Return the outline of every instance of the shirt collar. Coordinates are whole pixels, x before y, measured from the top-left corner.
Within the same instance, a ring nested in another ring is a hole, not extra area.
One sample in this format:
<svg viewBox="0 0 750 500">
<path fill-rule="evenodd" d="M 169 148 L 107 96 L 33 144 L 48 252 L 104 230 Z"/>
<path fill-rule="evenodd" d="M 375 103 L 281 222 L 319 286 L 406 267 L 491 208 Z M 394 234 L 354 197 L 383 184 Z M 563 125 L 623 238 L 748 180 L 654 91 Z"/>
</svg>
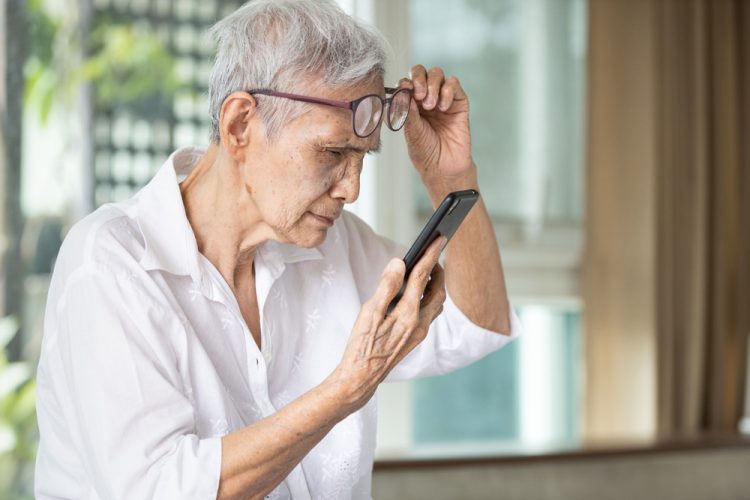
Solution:
<svg viewBox="0 0 750 500">
<path fill-rule="evenodd" d="M 307 248 L 299 247 L 293 244 L 285 244 L 274 241 L 267 241 L 258 247 L 257 254 L 264 265 L 268 267 L 274 279 L 278 277 L 283 271 L 286 265 L 300 262 L 323 259 L 323 254 L 319 248 Z"/>
<path fill-rule="evenodd" d="M 141 266 L 147 270 L 163 270 L 176 275 L 190 275 L 197 279 L 199 254 L 194 234 L 186 215 L 178 181 L 191 171 L 205 151 L 195 148 L 184 148 L 176 151 L 169 157 L 154 177 L 139 194 L 137 220 L 145 241 L 146 249 L 140 261 Z"/>
<path fill-rule="evenodd" d="M 192 147 L 177 150 L 170 156 L 150 182 L 144 187 L 139 196 L 137 220 L 146 244 L 146 249 L 140 261 L 141 266 L 147 270 L 163 270 L 176 275 L 191 275 L 196 281 L 200 281 L 199 253 L 194 233 L 185 213 L 179 182 L 187 176 L 205 153 L 204 149 Z M 273 278 L 277 278 L 283 271 L 286 264 L 322 259 L 324 254 L 317 248 L 304 248 L 291 244 L 285 244 L 273 241 L 267 241 L 259 246 L 258 253 L 264 265 L 268 266 Z"/>
</svg>

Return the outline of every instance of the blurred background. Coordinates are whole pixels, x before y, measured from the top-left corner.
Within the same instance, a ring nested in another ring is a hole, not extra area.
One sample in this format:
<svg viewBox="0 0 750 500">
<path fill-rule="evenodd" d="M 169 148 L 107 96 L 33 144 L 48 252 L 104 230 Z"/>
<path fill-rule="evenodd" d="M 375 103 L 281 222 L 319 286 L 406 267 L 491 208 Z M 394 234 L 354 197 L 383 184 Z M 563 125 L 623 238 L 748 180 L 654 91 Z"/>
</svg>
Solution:
<svg viewBox="0 0 750 500">
<path fill-rule="evenodd" d="M 750 498 L 750 403 L 747 365 L 750 324 L 750 0 L 338 0 L 348 12 L 381 29 L 393 46 L 386 80 L 395 84 L 415 63 L 440 67 L 459 77 L 470 98 L 473 145 L 482 194 L 494 220 L 503 255 L 511 300 L 526 330 L 522 339 L 469 367 L 449 375 L 381 387 L 375 490 L 375 498 L 686 498 Z M 36 440 L 34 381 L 48 283 L 59 246 L 70 226 L 103 203 L 126 199 L 143 186 L 176 147 L 208 144 L 207 83 L 214 48 L 205 30 L 243 2 L 226 0 L 0 0 L 0 197 L 0 498 L 31 498 Z M 366 160 L 360 198 L 351 208 L 381 233 L 408 245 L 433 209 L 408 161 L 402 134 L 383 133 L 383 152 Z"/>
</svg>

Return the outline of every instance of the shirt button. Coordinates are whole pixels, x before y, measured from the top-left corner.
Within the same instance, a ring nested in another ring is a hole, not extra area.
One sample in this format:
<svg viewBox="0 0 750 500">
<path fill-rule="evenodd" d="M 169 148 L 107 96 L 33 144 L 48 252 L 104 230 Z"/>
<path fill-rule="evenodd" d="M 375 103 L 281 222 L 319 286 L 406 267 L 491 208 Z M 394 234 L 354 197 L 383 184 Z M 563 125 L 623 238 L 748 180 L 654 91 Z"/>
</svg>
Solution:
<svg viewBox="0 0 750 500">
<path fill-rule="evenodd" d="M 263 357 L 266 362 L 266 363 L 270 363 L 272 357 L 271 353 L 266 352 L 268 353 L 263 353 Z"/>
</svg>

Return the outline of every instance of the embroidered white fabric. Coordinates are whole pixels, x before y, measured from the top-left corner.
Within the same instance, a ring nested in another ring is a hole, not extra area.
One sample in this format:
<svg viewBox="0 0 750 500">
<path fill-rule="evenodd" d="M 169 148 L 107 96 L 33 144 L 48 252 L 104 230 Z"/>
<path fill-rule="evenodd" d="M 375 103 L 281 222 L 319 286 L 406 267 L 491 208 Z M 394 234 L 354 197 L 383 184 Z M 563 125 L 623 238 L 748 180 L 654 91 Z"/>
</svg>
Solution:
<svg viewBox="0 0 750 500">
<path fill-rule="evenodd" d="M 73 227 L 65 240 L 55 268 L 48 299 L 42 353 L 38 371 L 38 418 L 40 431 L 35 490 L 37 498 L 126 499 L 215 499 L 221 466 L 221 437 L 269 415 L 320 383 L 339 363 L 360 305 L 370 297 L 389 258 L 403 255 L 403 248 L 375 234 L 366 224 L 347 211 L 335 222 L 322 246 L 310 250 L 269 241 L 259 247 L 255 263 L 263 350 L 257 349 L 231 290 L 213 265 L 199 251 L 184 210 L 178 184 L 204 152 L 188 147 L 174 153 L 145 188 L 127 202 L 105 205 Z M 376 427 L 376 398 L 337 425 L 268 497 L 303 499 L 370 498 Z M 448 298 L 443 313 L 433 324 L 426 340 L 392 371 L 389 381 L 449 372 L 498 349 L 520 333 L 519 323 L 512 312 L 510 337 L 476 327 Z"/>
</svg>

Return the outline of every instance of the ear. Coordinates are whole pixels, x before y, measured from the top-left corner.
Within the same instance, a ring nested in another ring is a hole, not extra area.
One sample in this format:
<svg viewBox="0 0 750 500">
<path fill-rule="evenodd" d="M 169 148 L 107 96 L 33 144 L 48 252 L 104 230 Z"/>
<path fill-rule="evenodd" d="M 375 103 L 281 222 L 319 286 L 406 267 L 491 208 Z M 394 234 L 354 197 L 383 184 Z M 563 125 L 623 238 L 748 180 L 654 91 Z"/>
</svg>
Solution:
<svg viewBox="0 0 750 500">
<path fill-rule="evenodd" d="M 227 97 L 222 104 L 219 120 L 220 141 L 225 151 L 237 161 L 242 160 L 245 149 L 251 142 L 253 132 L 259 130 L 259 117 L 257 113 L 257 102 L 253 95 L 246 92 L 234 92 Z"/>
</svg>

